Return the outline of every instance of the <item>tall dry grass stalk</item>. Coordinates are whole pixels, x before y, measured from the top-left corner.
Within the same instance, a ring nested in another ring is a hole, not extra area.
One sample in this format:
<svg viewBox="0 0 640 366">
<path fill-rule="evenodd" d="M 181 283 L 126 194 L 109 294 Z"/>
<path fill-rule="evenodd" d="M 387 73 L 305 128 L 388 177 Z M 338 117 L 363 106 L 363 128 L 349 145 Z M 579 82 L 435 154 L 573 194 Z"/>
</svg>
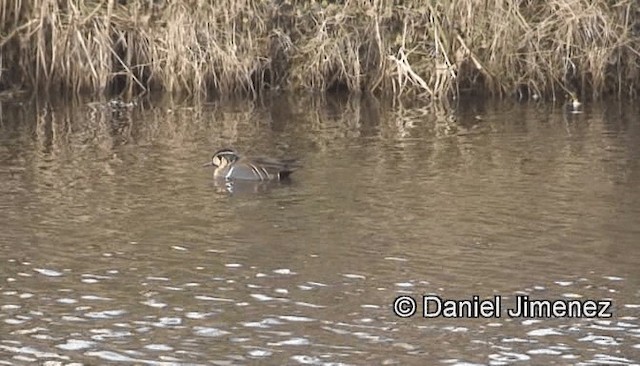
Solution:
<svg viewBox="0 0 640 366">
<path fill-rule="evenodd" d="M 2 0 L 0 4 L 0 90 L 13 87 L 78 93 L 137 92 L 155 89 L 197 95 L 256 95 L 267 89 L 307 89 L 321 91 L 341 89 L 414 97 L 447 98 L 466 92 L 553 98 L 567 94 L 599 96 L 609 94 L 636 96 L 640 85 L 640 4 L 635 0 L 553 0 L 544 2 L 528 0 L 450 0 L 446 1 L 358 0 L 335 1 L 283 0 L 254 1 L 250 0 Z"/>
</svg>

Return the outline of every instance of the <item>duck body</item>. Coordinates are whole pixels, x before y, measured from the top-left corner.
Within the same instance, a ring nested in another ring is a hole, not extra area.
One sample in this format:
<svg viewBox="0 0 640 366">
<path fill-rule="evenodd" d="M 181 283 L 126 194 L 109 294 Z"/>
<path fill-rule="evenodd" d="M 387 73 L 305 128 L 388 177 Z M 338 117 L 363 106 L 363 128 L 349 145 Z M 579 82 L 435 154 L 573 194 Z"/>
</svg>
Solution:
<svg viewBox="0 0 640 366">
<path fill-rule="evenodd" d="M 223 179 L 229 181 L 233 180 L 252 181 L 279 181 L 288 179 L 291 173 L 300 167 L 296 159 L 278 159 L 266 157 L 245 157 L 241 156 L 234 150 L 226 148 L 216 151 L 213 155 L 211 161 L 203 166 L 210 166 L 214 167 L 214 178 L 219 179 Z"/>
</svg>

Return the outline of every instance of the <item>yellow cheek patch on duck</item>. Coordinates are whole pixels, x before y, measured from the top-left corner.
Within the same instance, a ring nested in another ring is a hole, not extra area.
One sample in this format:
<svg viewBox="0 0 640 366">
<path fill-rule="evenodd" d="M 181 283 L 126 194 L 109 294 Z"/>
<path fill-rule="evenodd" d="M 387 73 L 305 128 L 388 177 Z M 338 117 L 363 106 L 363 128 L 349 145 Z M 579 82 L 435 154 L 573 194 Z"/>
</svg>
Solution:
<svg viewBox="0 0 640 366">
<path fill-rule="evenodd" d="M 217 156 L 212 159 L 212 162 L 216 167 L 221 168 L 227 165 L 227 160 L 222 158 L 218 156 Z"/>
</svg>

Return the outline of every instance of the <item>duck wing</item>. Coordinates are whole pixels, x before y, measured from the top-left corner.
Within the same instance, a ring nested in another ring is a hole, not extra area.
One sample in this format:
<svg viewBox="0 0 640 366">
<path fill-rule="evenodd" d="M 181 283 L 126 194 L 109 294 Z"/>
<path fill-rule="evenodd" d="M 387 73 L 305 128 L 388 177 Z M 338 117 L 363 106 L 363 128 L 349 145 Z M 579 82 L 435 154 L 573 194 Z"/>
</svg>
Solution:
<svg viewBox="0 0 640 366">
<path fill-rule="evenodd" d="M 259 167 L 265 171 L 270 175 L 279 177 L 281 179 L 287 179 L 292 172 L 301 167 L 301 166 L 297 159 L 279 159 L 267 157 L 255 157 L 251 159 L 251 163 L 256 166 Z"/>
<path fill-rule="evenodd" d="M 283 171 L 292 171 L 297 169 L 301 167 L 298 159 L 279 159 L 267 157 L 255 157 L 250 159 L 254 164 L 259 165 L 267 169 L 271 169 Z"/>
</svg>

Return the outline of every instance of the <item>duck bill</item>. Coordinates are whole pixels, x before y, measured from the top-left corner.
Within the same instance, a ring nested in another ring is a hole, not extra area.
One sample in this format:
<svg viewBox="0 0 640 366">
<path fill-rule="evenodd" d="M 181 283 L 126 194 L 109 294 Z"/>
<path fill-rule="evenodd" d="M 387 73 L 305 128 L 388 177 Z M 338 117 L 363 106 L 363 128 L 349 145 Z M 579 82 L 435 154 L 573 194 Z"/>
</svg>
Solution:
<svg viewBox="0 0 640 366">
<path fill-rule="evenodd" d="M 213 163 L 212 162 L 208 162 L 208 163 L 203 164 L 202 167 L 208 167 L 213 166 Z"/>
</svg>

